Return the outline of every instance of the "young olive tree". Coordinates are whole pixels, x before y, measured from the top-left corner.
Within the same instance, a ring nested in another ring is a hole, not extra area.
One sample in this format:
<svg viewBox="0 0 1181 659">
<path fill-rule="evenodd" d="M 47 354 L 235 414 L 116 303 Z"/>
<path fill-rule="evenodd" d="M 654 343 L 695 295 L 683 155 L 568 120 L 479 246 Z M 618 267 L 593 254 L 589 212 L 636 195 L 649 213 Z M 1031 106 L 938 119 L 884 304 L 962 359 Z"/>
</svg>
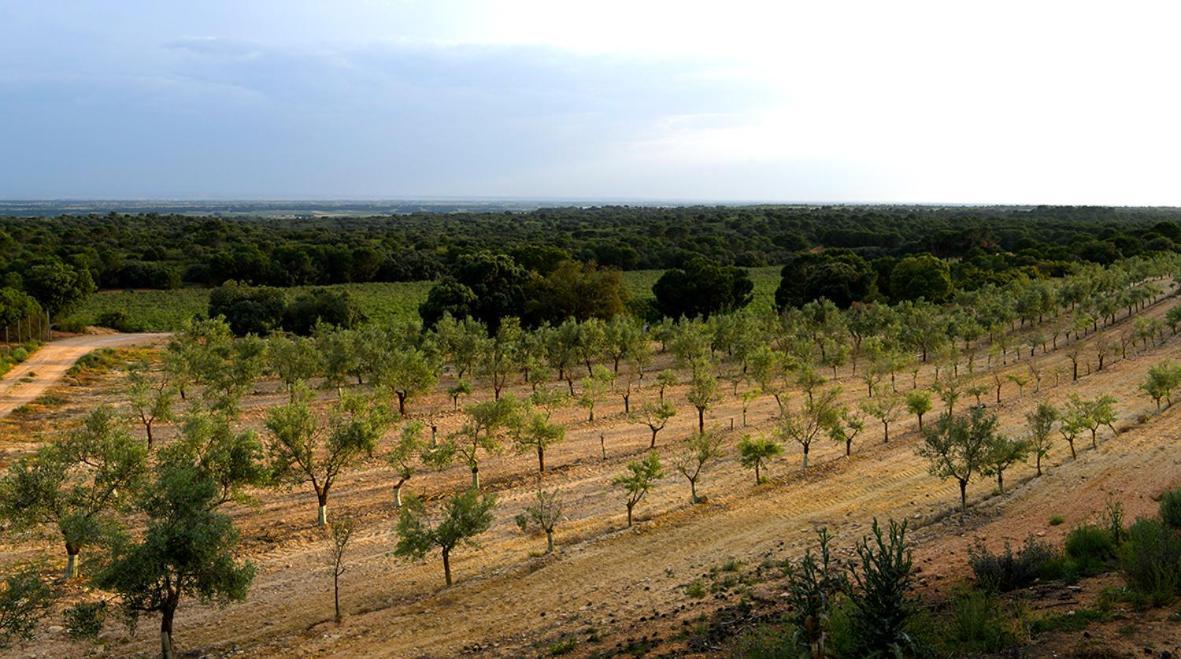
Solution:
<svg viewBox="0 0 1181 659">
<path fill-rule="evenodd" d="M 565 436 L 565 427 L 558 423 L 551 422 L 549 413 L 543 409 L 527 408 L 522 410 L 511 426 L 510 434 L 519 452 L 535 451 L 538 459 L 539 473 L 543 474 L 545 470 L 545 452 L 548 447 L 564 440 Z"/>
<path fill-rule="evenodd" d="M 686 396 L 687 400 L 696 408 L 698 416 L 698 434 L 704 434 L 704 414 L 717 399 L 717 390 L 718 386 L 712 363 L 704 359 L 700 359 L 693 362 L 692 369 L 692 376 Z"/>
<path fill-rule="evenodd" d="M 1026 415 L 1026 420 L 1029 428 L 1027 441 L 1029 445 L 1030 452 L 1035 460 L 1036 475 L 1040 477 L 1042 473 L 1041 462 L 1049 453 L 1052 445 L 1051 434 L 1055 423 L 1058 419 L 1058 411 L 1051 404 L 1043 402 L 1033 411 Z"/>
<path fill-rule="evenodd" d="M 757 486 L 763 482 L 762 473 L 763 466 L 771 459 L 782 454 L 782 446 L 770 438 L 747 435 L 742 438 L 737 446 L 741 465 L 754 470 Z"/>
<path fill-rule="evenodd" d="M 152 448 L 154 441 L 153 431 L 156 423 L 166 423 L 174 420 L 174 406 L 178 392 L 166 370 L 158 378 L 152 378 L 149 374 L 149 365 L 145 362 L 141 361 L 132 364 L 128 369 L 129 401 L 132 412 L 144 427 L 148 450 Z"/>
<path fill-rule="evenodd" d="M 642 405 L 638 415 L 633 415 L 633 419 L 646 425 L 651 432 L 650 448 L 655 448 L 658 433 L 665 428 L 669 419 L 676 415 L 676 411 L 670 402 L 660 401 L 662 402 L 649 402 Z"/>
<path fill-rule="evenodd" d="M 1093 399 L 1083 399 L 1076 394 L 1072 394 L 1068 402 L 1065 417 L 1071 420 L 1076 426 L 1088 430 L 1091 436 L 1093 449 L 1097 448 L 1097 433 L 1098 429 L 1105 426 L 1109 428 L 1113 434 L 1118 434 L 1114 426 L 1117 415 L 1115 409 L 1116 398 L 1106 395 Z"/>
<path fill-rule="evenodd" d="M 480 488 L 479 466 L 480 454 L 488 452 L 501 452 L 504 435 L 512 429 L 517 422 L 520 413 L 518 400 L 510 396 L 505 396 L 498 400 L 486 401 L 467 407 L 468 421 L 456 432 L 449 437 L 446 445 L 441 447 L 441 454 L 458 455 L 469 468 L 472 476 L 471 487 L 476 490 Z"/>
<path fill-rule="evenodd" d="M 330 492 L 340 474 L 365 458 L 372 456 L 378 441 L 390 423 L 389 413 L 371 398 L 358 395 L 347 395 L 335 404 L 328 416 L 327 423 L 321 423 L 310 407 L 306 388 L 301 387 L 292 403 L 272 409 L 267 416 L 266 425 L 272 437 L 270 444 L 271 467 L 277 481 L 293 484 L 305 482 L 311 485 L 316 495 L 318 505 L 317 524 L 322 527 L 328 524 L 328 503 Z"/>
<path fill-rule="evenodd" d="M 936 426 L 923 432 L 923 443 L 917 450 L 918 455 L 928 460 L 930 473 L 940 479 L 954 478 L 960 487 L 961 511 L 966 512 L 966 489 L 973 475 L 985 467 L 989 449 L 995 442 L 997 419 L 980 407 L 973 407 L 967 416 L 941 415 Z"/>
<path fill-rule="evenodd" d="M 375 383 L 395 394 L 398 404 L 398 415 L 405 417 L 408 400 L 430 392 L 437 382 L 438 372 L 434 359 L 427 351 L 409 346 L 400 346 L 383 354 L 375 368 Z"/>
<path fill-rule="evenodd" d="M 590 376 L 582 380 L 582 394 L 578 399 L 578 404 L 588 410 L 588 421 L 593 423 L 595 418 L 595 408 L 603 399 L 609 391 L 615 380 L 615 374 L 609 369 L 600 365 L 595 365 Z"/>
<path fill-rule="evenodd" d="M 306 383 L 324 370 L 324 354 L 316 340 L 304 337 L 290 337 L 280 333 L 276 333 L 267 338 L 267 362 L 268 370 L 275 374 L 285 386 L 289 394 L 293 397 L 297 383 Z"/>
<path fill-rule="evenodd" d="M 395 470 L 397 480 L 393 485 L 395 505 L 400 509 L 402 505 L 402 488 L 415 472 L 415 458 L 423 453 L 425 424 L 420 421 L 411 421 L 403 424 L 397 440 L 385 456 L 386 463 Z"/>
<path fill-rule="evenodd" d="M 792 440 L 799 444 L 803 449 L 802 470 L 807 470 L 811 443 L 824 432 L 838 423 L 841 410 L 836 400 L 840 392 L 838 387 L 833 387 L 818 394 L 809 394 L 798 412 L 792 412 L 786 405 L 775 431 L 780 438 Z"/>
<path fill-rule="evenodd" d="M 697 496 L 697 484 L 701 474 L 707 464 L 714 461 L 723 455 L 721 446 L 722 438 L 720 434 L 710 432 L 691 437 L 685 444 L 684 451 L 673 459 L 674 468 L 688 480 L 691 488 L 691 503 L 698 504 L 702 499 Z"/>
<path fill-rule="evenodd" d="M 664 475 L 658 454 L 652 451 L 642 460 L 629 462 L 627 466 L 627 472 L 614 478 L 611 483 L 621 488 L 626 494 L 627 522 L 628 528 L 632 526 L 634 507 L 641 501 L 658 479 Z"/>
<path fill-rule="evenodd" d="M 347 515 L 337 517 L 330 526 L 328 534 L 328 549 L 326 558 L 333 576 L 334 616 L 335 623 L 339 625 L 343 619 L 340 603 L 340 577 L 345 573 L 346 569 L 344 560 L 346 552 L 355 532 L 355 520 Z"/>
<path fill-rule="evenodd" d="M 1171 397 L 1172 391 L 1181 385 L 1181 368 L 1171 362 L 1166 361 L 1150 367 L 1145 381 L 1140 385 L 1140 389 L 1144 391 L 1155 403 L 1158 412 L 1160 412 L 1162 399 L 1166 402 L 1166 407 L 1171 407 Z"/>
<path fill-rule="evenodd" d="M 889 425 L 897 419 L 901 406 L 901 399 L 899 395 L 891 392 L 884 392 L 870 400 L 862 401 L 861 407 L 863 412 L 876 419 L 882 424 L 884 432 L 884 443 L 889 443 Z"/>
<path fill-rule="evenodd" d="M 907 411 L 917 417 L 919 431 L 923 431 L 923 416 L 932 409 L 932 403 L 930 394 L 927 391 L 915 390 L 907 393 L 906 398 L 906 403 Z"/>
<path fill-rule="evenodd" d="M 28 565 L 5 576 L 0 587 L 0 649 L 6 649 L 13 640 L 33 640 L 38 622 L 54 600 L 54 593 L 41 577 L 40 571 L 36 565 Z"/>
<path fill-rule="evenodd" d="M 1004 472 L 1013 465 L 1026 459 L 1031 450 L 1029 441 L 1011 438 L 1001 434 L 995 434 L 987 448 L 981 472 L 985 476 L 996 476 L 997 480 L 998 492 L 1004 495 Z"/>
<path fill-rule="evenodd" d="M 828 436 L 833 440 L 844 444 L 846 457 L 851 456 L 851 447 L 855 438 L 864 428 L 864 422 L 858 415 L 846 408 L 842 408 L 835 422 L 826 429 Z"/>
<path fill-rule="evenodd" d="M 535 528 L 545 533 L 547 542 L 546 554 L 552 553 L 554 549 L 554 540 L 553 536 L 554 528 L 562 516 L 562 503 L 559 490 L 547 491 L 539 489 L 536 494 L 535 501 L 526 507 L 525 511 L 515 517 L 515 521 L 522 532 L 529 533 L 531 529 Z"/>
<path fill-rule="evenodd" d="M 492 511 L 496 504 L 496 497 L 492 494 L 481 494 L 474 488 L 452 496 L 447 502 L 441 518 L 433 521 L 428 517 L 422 500 L 415 496 L 408 497 L 401 511 L 396 528 L 398 539 L 394 552 L 397 556 L 419 560 L 436 548 L 440 550 L 444 568 L 445 584 L 450 588 L 452 581 L 450 559 L 452 551 L 461 544 L 478 547 L 474 538 L 489 529 L 493 520 Z"/>
<path fill-rule="evenodd" d="M 148 469 L 146 448 L 126 431 L 110 407 L 100 407 L 87 416 L 81 427 L 13 463 L 0 483 L 0 514 L 17 529 L 52 526 L 60 533 L 67 555 L 66 579 L 79 576 L 78 558 L 83 549 L 110 537 L 119 528 L 115 513 L 128 510 L 145 479 Z"/>
</svg>

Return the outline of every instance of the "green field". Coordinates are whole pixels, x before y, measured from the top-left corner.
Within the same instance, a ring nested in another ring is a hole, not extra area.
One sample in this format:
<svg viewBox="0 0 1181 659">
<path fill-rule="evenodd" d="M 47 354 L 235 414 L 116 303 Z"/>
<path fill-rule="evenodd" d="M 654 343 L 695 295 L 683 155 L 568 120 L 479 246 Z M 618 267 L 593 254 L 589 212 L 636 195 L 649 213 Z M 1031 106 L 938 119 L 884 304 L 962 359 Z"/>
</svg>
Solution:
<svg viewBox="0 0 1181 659">
<path fill-rule="evenodd" d="M 64 320 L 64 324 L 92 324 L 104 313 L 121 310 L 127 313 L 132 325 L 145 331 L 169 331 L 177 329 L 189 318 L 206 313 L 210 289 L 200 288 L 183 288 L 174 290 L 104 291 L 92 296 L 72 315 Z M 380 323 L 417 318 L 417 307 L 425 299 L 433 281 L 346 284 L 325 286 L 325 288 L 347 290 L 367 317 Z M 779 266 L 750 268 L 756 306 L 771 305 L 779 281 Z M 641 270 L 622 273 L 626 288 L 634 299 L 652 298 L 651 287 L 664 271 L 656 270 Z M 295 287 L 290 290 L 292 294 L 308 287 Z"/>
</svg>

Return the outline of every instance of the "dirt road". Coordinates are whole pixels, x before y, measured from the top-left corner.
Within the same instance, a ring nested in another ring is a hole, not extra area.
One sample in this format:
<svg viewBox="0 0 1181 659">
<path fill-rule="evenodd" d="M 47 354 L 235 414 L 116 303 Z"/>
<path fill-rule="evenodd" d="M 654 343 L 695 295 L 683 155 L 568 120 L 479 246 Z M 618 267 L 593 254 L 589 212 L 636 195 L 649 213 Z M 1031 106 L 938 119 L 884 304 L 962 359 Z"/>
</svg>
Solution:
<svg viewBox="0 0 1181 659">
<path fill-rule="evenodd" d="M 80 358 L 93 350 L 155 343 L 163 340 L 169 335 L 160 333 L 137 333 L 131 334 L 83 335 L 52 342 L 42 347 L 26 360 L 0 378 L 0 419 L 19 407 L 34 400 L 51 386 L 62 379 L 69 368 Z"/>
</svg>

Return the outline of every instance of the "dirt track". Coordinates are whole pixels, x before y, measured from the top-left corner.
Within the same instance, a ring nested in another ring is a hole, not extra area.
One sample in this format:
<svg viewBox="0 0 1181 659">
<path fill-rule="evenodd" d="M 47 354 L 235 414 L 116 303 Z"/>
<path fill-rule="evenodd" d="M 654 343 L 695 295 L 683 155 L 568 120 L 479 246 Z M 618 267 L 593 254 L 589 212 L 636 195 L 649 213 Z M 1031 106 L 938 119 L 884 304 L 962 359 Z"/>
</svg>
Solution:
<svg viewBox="0 0 1181 659">
<path fill-rule="evenodd" d="M 34 400 L 64 377 L 68 369 L 80 358 L 93 350 L 151 344 L 164 340 L 168 334 L 128 334 L 82 335 L 51 342 L 40 348 L 24 362 L 14 367 L 0 379 L 0 419 L 19 407 Z"/>
<path fill-rule="evenodd" d="M 315 501 L 307 488 L 260 493 L 261 505 L 230 509 L 243 532 L 243 553 L 259 570 L 247 601 L 222 610 L 186 600 L 178 613 L 176 640 L 181 648 L 221 652 L 236 647 L 256 656 L 452 656 L 465 652 L 496 656 L 541 655 L 548 644 L 572 634 L 580 639 L 575 655 L 610 650 L 617 643 L 658 631 L 665 637 L 718 603 L 687 598 L 684 587 L 710 569 L 734 558 L 751 568 L 766 558 L 795 557 L 814 541 L 814 528 L 826 525 L 843 546 L 867 532 L 872 517 L 905 517 L 919 524 L 943 517 L 957 502 L 955 485 L 932 478 L 913 451 L 918 438 L 913 417 L 902 416 L 891 427 L 891 443 L 883 444 L 880 424 L 869 421 L 849 460 L 829 441 L 813 446 L 813 467 L 801 475 L 799 447 L 791 444 L 771 468 L 771 482 L 755 488 L 752 474 L 738 464 L 731 449 L 743 432 L 769 432 L 775 403 L 765 398 L 751 407 L 751 428 L 726 432 L 730 455 L 704 473 L 699 491 L 711 499 L 701 506 L 688 505 L 688 484 L 671 469 L 637 510 L 639 523 L 632 531 L 623 529 L 624 501 L 609 483 L 627 461 L 646 452 L 648 431 L 622 417 L 622 403 L 614 397 L 592 426 L 576 406 L 565 407 L 555 415 L 569 427 L 567 440 L 548 453 L 544 487 L 562 489 L 568 517 L 557 528 L 558 552 L 544 559 L 529 555 L 543 548 L 544 538 L 522 536 L 512 522 L 536 488 L 535 457 L 505 453 L 480 462 L 486 488 L 498 494 L 497 521 L 476 549 L 458 549 L 453 561 L 457 586 L 444 590 L 438 556 L 414 564 L 392 558 L 394 514 L 389 470 L 377 465 L 348 473 L 332 496 L 331 511 L 353 510 L 363 522 L 341 586 L 347 621 L 339 628 L 331 624 L 330 582 L 324 570 L 322 536 L 314 529 Z M 1046 374 L 1039 395 L 1005 382 L 1001 404 L 986 396 L 1006 432 L 1020 433 L 1026 413 L 1041 399 L 1061 404 L 1071 392 L 1087 397 L 1110 393 L 1118 398 L 1120 437 L 1102 436 L 1097 452 L 1081 437 L 1078 460 L 1071 461 L 1064 442 L 1056 444 L 1042 479 L 1032 479 L 1032 467 L 1018 466 L 1005 476 L 1012 494 L 992 498 L 993 482 L 977 478 L 969 490 L 979 522 L 943 521 L 917 532 L 918 555 L 932 579 L 962 572 L 966 544 L 978 533 L 996 544 L 1006 536 L 1018 541 L 1056 512 L 1073 523 L 1100 509 L 1106 494 L 1125 495 L 1132 516 L 1145 508 L 1145 494 L 1171 484 L 1181 452 L 1177 412 L 1172 411 L 1135 423 L 1155 408 L 1137 389 L 1150 365 L 1181 353 L 1181 341 L 1170 337 L 1164 344 L 1135 351 L 1072 384 L 1064 349 L 1036 356 Z M 668 393 L 680 411 L 660 437 L 659 450 L 667 466 L 680 441 L 694 431 L 695 418 L 680 388 Z M 467 471 L 459 466 L 413 478 L 407 488 L 432 500 L 466 485 Z M 104 634 L 111 655 L 153 653 L 155 635 L 142 631 L 135 639 L 114 627 Z M 258 426 L 264 408 L 284 398 L 271 382 L 248 401 L 245 423 Z M 0 552 L 0 563 L 45 552 L 54 560 L 55 543 L 22 543 Z M 708 415 L 714 426 L 741 418 L 740 404 L 729 395 Z M 864 388 L 845 368 L 838 379 L 849 403 L 861 398 Z M 450 406 L 444 395 L 414 402 L 412 413 Z M 69 653 L 63 640 L 47 635 L 38 648 Z M 1130 321 L 1123 321 L 1084 340 L 1117 335 Z M 1027 373 L 1027 356 L 997 372 Z M 1172 298 L 1142 313 L 1157 317 L 1178 301 Z M 460 421 L 456 415 L 444 415 L 440 424 L 444 434 Z M 919 386 L 929 384 L 934 374 L 928 365 L 918 374 Z M 114 381 L 85 395 L 110 397 Z M 975 381 L 993 382 L 981 359 Z M 648 388 L 632 397 L 634 406 L 656 394 Z M 604 436 L 608 459 L 600 458 L 600 433 Z M 910 387 L 908 374 L 899 378 L 899 389 Z M 591 629 L 603 641 L 588 644 Z"/>
</svg>

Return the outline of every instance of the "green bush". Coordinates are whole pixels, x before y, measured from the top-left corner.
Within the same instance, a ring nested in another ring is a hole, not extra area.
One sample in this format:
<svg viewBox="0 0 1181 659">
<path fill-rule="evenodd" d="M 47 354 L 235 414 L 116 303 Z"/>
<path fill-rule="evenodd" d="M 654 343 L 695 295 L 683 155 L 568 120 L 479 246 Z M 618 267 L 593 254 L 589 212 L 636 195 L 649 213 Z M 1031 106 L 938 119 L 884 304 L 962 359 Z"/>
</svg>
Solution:
<svg viewBox="0 0 1181 659">
<path fill-rule="evenodd" d="M 1178 489 L 1165 492 L 1160 502 L 1160 516 L 1162 521 L 1169 527 L 1173 529 L 1181 529 L 1181 489 Z"/>
<path fill-rule="evenodd" d="M 905 539 L 906 523 L 899 524 L 891 520 L 888 531 L 885 535 L 875 518 L 872 527 L 873 537 L 863 537 L 856 545 L 857 569 L 850 569 L 850 584 L 848 595 L 854 608 L 850 618 L 856 641 L 854 649 L 859 656 L 880 655 L 910 655 L 916 652 L 915 642 L 908 630 L 915 608 L 910 592 L 913 578 L 912 556 Z"/>
<path fill-rule="evenodd" d="M 944 625 L 942 643 L 948 656 L 960 656 L 999 652 L 1017 644 L 1020 626 L 1015 617 L 1006 612 L 998 598 L 992 594 L 974 590 L 959 594 L 951 604 L 950 617 Z"/>
<path fill-rule="evenodd" d="M 1046 543 L 1042 542 L 1031 536 L 1017 553 L 1013 552 L 1010 545 L 1006 541 L 1003 553 L 994 554 L 982 545 L 977 546 L 969 549 L 969 561 L 977 581 L 981 588 L 995 592 L 1006 592 L 1027 586 L 1040 579 L 1056 578 L 1060 576 L 1062 564 L 1061 553 Z"/>
<path fill-rule="evenodd" d="M 782 659 L 788 657 L 808 656 L 806 652 L 802 652 L 796 641 L 797 636 L 796 631 L 787 623 L 768 623 L 751 628 L 741 633 L 735 641 L 731 655 L 736 659 Z"/>
<path fill-rule="evenodd" d="M 69 636 L 75 640 L 88 639 L 96 639 L 101 631 L 107 612 L 107 604 L 104 600 L 97 602 L 84 602 L 75 604 L 64 611 L 64 626 Z"/>
<path fill-rule="evenodd" d="M 1140 518 L 1128 530 L 1129 539 L 1120 549 L 1120 567 L 1130 590 L 1146 598 L 1152 604 L 1158 606 L 1172 602 L 1181 591 L 1181 540 L 1175 531 L 1156 519 Z"/>
<path fill-rule="evenodd" d="M 96 325 L 116 330 L 122 332 L 131 332 L 142 331 L 142 327 L 132 322 L 130 315 L 124 310 L 120 309 L 105 312 L 99 315 L 95 321 Z"/>
<path fill-rule="evenodd" d="M 1074 528 L 1066 537 L 1064 547 L 1066 556 L 1074 562 L 1079 572 L 1084 575 L 1094 575 L 1104 572 L 1109 568 L 1116 552 L 1116 545 L 1109 530 L 1090 525 L 1085 525 Z"/>
</svg>

